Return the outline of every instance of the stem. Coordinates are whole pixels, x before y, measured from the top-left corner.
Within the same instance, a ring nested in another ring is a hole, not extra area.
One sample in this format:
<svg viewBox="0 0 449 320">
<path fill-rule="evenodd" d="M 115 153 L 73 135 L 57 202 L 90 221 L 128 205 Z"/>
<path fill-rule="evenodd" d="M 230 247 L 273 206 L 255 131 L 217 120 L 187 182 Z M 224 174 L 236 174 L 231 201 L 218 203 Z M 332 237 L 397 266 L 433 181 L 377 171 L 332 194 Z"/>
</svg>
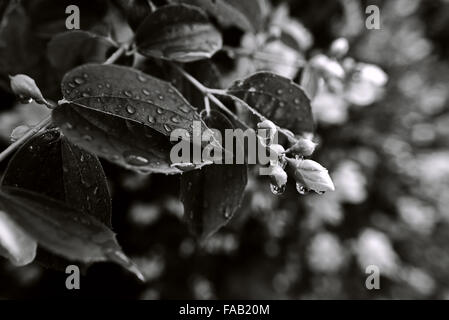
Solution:
<svg viewBox="0 0 449 320">
<path fill-rule="evenodd" d="M 209 118 L 211 111 L 210 104 L 210 100 L 208 96 L 206 96 L 208 95 L 204 96 L 204 102 L 206 114 Z"/>
<path fill-rule="evenodd" d="M 216 95 L 223 95 L 228 96 L 227 90 L 216 89 L 212 89 L 208 88 L 202 84 L 196 79 L 184 70 L 177 65 L 173 64 L 176 70 L 181 73 L 184 77 L 208 98 L 221 109 L 229 115 L 236 121 L 241 125 L 248 129 L 250 127 L 245 123 L 243 122 L 216 97 Z M 275 124 L 278 131 L 282 134 L 288 139 L 290 143 L 294 144 L 299 141 L 291 135 L 288 131 L 282 128 Z M 261 119 L 262 121 L 266 119 L 263 115 L 253 108 L 246 103 L 242 104 L 251 112 Z"/>
<path fill-rule="evenodd" d="M 104 63 L 102 64 L 106 65 L 115 63 L 125 52 L 128 48 L 129 45 L 127 44 L 122 44 Z"/>
<path fill-rule="evenodd" d="M 5 150 L 1 152 L 0 157 L 0 162 L 4 160 L 13 152 L 19 147 L 23 144 L 25 143 L 37 133 L 43 129 L 47 128 L 50 125 L 51 121 L 51 115 L 50 115 L 28 131 L 28 132 L 19 139 L 6 148 Z"/>
</svg>

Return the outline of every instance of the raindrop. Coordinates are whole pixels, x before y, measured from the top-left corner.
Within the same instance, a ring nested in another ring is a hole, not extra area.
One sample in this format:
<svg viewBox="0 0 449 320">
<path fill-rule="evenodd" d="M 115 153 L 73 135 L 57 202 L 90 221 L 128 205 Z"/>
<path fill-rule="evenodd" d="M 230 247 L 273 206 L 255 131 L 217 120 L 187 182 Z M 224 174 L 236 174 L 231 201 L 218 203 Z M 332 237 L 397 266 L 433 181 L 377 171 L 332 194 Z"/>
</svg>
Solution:
<svg viewBox="0 0 449 320">
<path fill-rule="evenodd" d="M 164 110 L 160 108 L 158 108 L 157 107 L 156 112 L 161 115 L 164 113 Z"/>
<path fill-rule="evenodd" d="M 294 101 L 295 104 L 300 104 L 300 99 L 299 98 L 295 98 Z"/>
<path fill-rule="evenodd" d="M 105 84 L 106 88 L 110 88 L 111 87 L 110 83 L 107 83 Z"/>
<path fill-rule="evenodd" d="M 125 152 L 123 155 L 127 163 L 134 166 L 144 166 L 148 164 L 149 162 L 149 161 L 146 157 L 138 155 L 132 152 Z"/>
<path fill-rule="evenodd" d="M 284 192 L 286 188 L 286 186 L 285 185 L 280 187 L 279 187 L 275 185 L 270 183 L 270 188 L 271 192 L 275 195 L 282 195 Z"/>
<path fill-rule="evenodd" d="M 149 115 L 148 117 L 148 121 L 151 123 L 155 123 L 155 118 L 153 116 Z"/>
<path fill-rule="evenodd" d="M 140 82 L 147 82 L 148 80 L 146 77 L 140 74 L 137 76 L 137 77 Z"/>
<path fill-rule="evenodd" d="M 283 90 L 282 89 L 278 89 L 277 92 L 278 96 L 279 95 L 283 94 Z"/>
<path fill-rule="evenodd" d="M 231 211 L 230 211 L 227 209 L 226 208 L 224 212 L 224 216 L 226 219 L 230 219 L 231 217 Z"/>
<path fill-rule="evenodd" d="M 165 124 L 164 125 L 163 124 L 164 128 L 167 132 L 171 132 L 172 130 L 172 129 L 169 125 Z"/>
<path fill-rule="evenodd" d="M 174 115 L 171 119 L 172 122 L 174 123 L 178 123 L 181 121 L 175 116 Z"/>
<path fill-rule="evenodd" d="M 146 89 L 142 89 L 143 94 L 149 96 L 150 95 L 150 91 Z"/>
<path fill-rule="evenodd" d="M 296 183 L 296 188 L 299 194 L 304 195 L 308 194 L 309 192 L 309 191 L 305 186 L 300 183 Z"/>
<path fill-rule="evenodd" d="M 75 83 L 79 85 L 84 83 L 85 81 L 85 80 L 79 77 L 75 77 L 73 80 Z"/>
<path fill-rule="evenodd" d="M 158 98 L 160 100 L 164 100 L 164 96 L 163 95 L 159 95 Z"/>
<path fill-rule="evenodd" d="M 185 113 L 189 113 L 190 111 L 190 109 L 186 106 L 181 106 L 180 105 L 179 110 Z"/>
<path fill-rule="evenodd" d="M 84 92 L 83 94 L 82 92 L 82 97 L 90 97 L 90 94 L 86 92 Z"/>
<path fill-rule="evenodd" d="M 133 106 L 129 105 L 126 106 L 126 111 L 130 114 L 135 114 L 136 110 Z"/>
<path fill-rule="evenodd" d="M 124 95 L 128 97 L 132 97 L 132 92 L 128 90 L 125 90 L 123 93 Z"/>
<path fill-rule="evenodd" d="M 76 84 L 72 82 L 70 82 L 68 83 L 69 87 L 74 88 L 76 87 Z"/>
</svg>

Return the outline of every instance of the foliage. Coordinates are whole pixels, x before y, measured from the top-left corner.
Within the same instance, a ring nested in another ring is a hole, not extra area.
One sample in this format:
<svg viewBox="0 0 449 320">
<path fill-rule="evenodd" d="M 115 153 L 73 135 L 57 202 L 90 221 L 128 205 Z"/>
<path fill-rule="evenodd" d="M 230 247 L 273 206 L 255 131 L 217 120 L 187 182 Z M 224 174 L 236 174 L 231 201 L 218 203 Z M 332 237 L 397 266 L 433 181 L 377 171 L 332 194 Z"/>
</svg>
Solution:
<svg viewBox="0 0 449 320">
<path fill-rule="evenodd" d="M 2 131 L 14 131 L 12 138 L 19 143 L 5 170 L 0 194 L 0 231 L 0 253 L 17 265 L 32 264 L 16 270 L 3 263 L 14 280 L 0 279 L 4 286 L 30 288 L 53 283 L 43 294 L 54 295 L 62 274 L 37 265 L 60 269 L 73 262 L 83 267 L 89 288 L 84 294 L 152 298 L 290 298 L 375 297 L 363 288 L 366 265 L 377 264 L 383 271 L 381 297 L 431 297 L 448 289 L 436 287 L 434 275 L 445 274 L 438 263 L 423 262 L 423 248 L 430 248 L 439 254 L 445 249 L 443 231 L 427 237 L 441 218 L 446 203 L 439 184 L 435 186 L 427 168 L 437 161 L 444 169 L 445 151 L 435 149 L 436 157 L 427 158 L 424 150 L 444 146 L 444 104 L 448 97 L 435 101 L 425 100 L 425 89 L 438 90 L 439 75 L 430 75 L 426 66 L 448 67 L 424 50 L 431 44 L 419 22 L 421 35 L 412 32 L 420 13 L 430 9 L 418 1 L 403 22 L 397 22 L 399 0 L 381 7 L 387 16 L 383 31 L 363 31 L 363 5 L 358 1 L 325 2 L 318 9 L 313 1 L 172 0 L 168 1 L 69 1 L 80 6 L 82 31 L 64 30 L 66 0 L 56 3 L 40 0 L 31 2 L 11 1 L 0 9 L 0 75 L 1 99 L 12 106 L 0 115 Z M 263 128 L 279 134 L 279 145 L 265 139 L 266 148 L 278 153 L 279 162 L 270 166 L 271 177 L 258 176 L 259 166 L 170 162 L 170 133 L 181 128 L 193 136 L 192 121 L 200 121 L 202 129 Z M 49 108 L 30 120 L 18 112 L 24 108 L 39 110 L 41 101 Z M 114 262 L 147 282 L 129 281 L 129 275 L 106 262 Z M 118 289 L 107 292 L 100 287 L 112 275 Z M 24 79 L 27 91 L 8 84 L 13 76 Z M 441 125 L 428 128 L 434 116 Z M 25 275 L 30 283 L 13 283 Z M 0 296 L 21 294 L 0 290 Z M 40 95 L 28 88 L 34 83 Z M 422 47 L 411 49 L 418 41 Z M 377 64 L 387 70 L 390 78 Z"/>
</svg>

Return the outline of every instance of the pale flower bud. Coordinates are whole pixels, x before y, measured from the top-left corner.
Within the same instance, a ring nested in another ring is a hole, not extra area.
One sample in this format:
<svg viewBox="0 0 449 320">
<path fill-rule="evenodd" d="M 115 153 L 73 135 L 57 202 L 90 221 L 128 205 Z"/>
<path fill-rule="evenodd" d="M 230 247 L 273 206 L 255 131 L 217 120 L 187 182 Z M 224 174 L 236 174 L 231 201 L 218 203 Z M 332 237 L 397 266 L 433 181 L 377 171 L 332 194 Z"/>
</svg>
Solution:
<svg viewBox="0 0 449 320">
<path fill-rule="evenodd" d="M 332 42 L 330 49 L 330 54 L 338 58 L 342 58 L 343 57 L 348 53 L 349 49 L 349 44 L 347 39 L 345 38 L 338 38 Z"/>
<path fill-rule="evenodd" d="M 317 145 L 317 144 L 312 141 L 312 140 L 300 137 L 297 143 L 292 146 L 289 150 L 292 154 L 297 155 L 303 156 L 307 157 L 313 154 Z"/>
<path fill-rule="evenodd" d="M 294 166 L 295 172 L 294 170 L 295 179 L 297 182 L 305 187 L 318 193 L 323 193 L 327 191 L 334 191 L 335 189 L 333 182 L 328 173 L 328 170 L 322 166 L 318 163 L 312 160 L 295 160 L 291 159 L 289 163 Z"/>
<path fill-rule="evenodd" d="M 310 62 L 310 65 L 323 73 L 325 76 L 333 78 L 343 79 L 345 76 L 345 72 L 343 68 L 340 64 L 340 63 L 334 60 L 329 58 L 323 54 L 319 54 L 312 58 Z"/>
<path fill-rule="evenodd" d="M 14 76 L 10 76 L 10 85 L 13 92 L 23 100 L 30 99 L 34 99 L 37 103 L 46 105 L 49 107 L 53 107 L 50 103 L 46 101 L 38 87 L 35 82 L 33 78 L 23 74 L 19 74 Z"/>
<path fill-rule="evenodd" d="M 266 139 L 267 145 L 271 144 L 277 132 L 277 128 L 275 124 L 271 121 L 269 120 L 265 120 L 257 124 L 258 129 L 262 130 L 266 130 L 268 136 L 262 137 Z"/>
<path fill-rule="evenodd" d="M 270 176 L 271 184 L 272 184 L 279 188 L 283 188 L 286 185 L 288 177 L 287 173 L 280 167 L 280 166 L 277 165 L 269 167 L 271 171 Z"/>
<path fill-rule="evenodd" d="M 279 156 L 285 153 L 285 150 L 283 146 L 278 144 L 272 144 L 271 146 L 270 144 L 270 149 L 274 152 Z"/>
</svg>

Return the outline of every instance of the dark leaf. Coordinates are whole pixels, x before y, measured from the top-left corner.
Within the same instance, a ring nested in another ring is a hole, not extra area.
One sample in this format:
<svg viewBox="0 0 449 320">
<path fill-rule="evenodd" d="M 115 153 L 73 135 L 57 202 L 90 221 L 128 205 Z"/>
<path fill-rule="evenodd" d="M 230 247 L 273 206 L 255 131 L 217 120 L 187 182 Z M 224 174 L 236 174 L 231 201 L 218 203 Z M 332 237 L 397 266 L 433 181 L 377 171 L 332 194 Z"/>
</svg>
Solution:
<svg viewBox="0 0 449 320">
<path fill-rule="evenodd" d="M 172 174 L 181 173 L 178 169 L 170 167 L 171 163 L 169 157 L 171 146 L 167 137 L 149 127 L 127 120 L 80 107 L 73 105 L 64 105 L 55 109 L 52 114 L 53 120 L 61 129 L 66 137 L 78 145 L 95 154 L 125 168 L 141 173 L 149 173 L 153 172 L 158 173 Z"/>
<path fill-rule="evenodd" d="M 19 149 L 9 163 L 8 167 L 2 181 L 2 185 L 30 190 L 65 203 L 79 212 L 93 216 L 108 226 L 111 226 L 111 201 L 106 179 L 98 158 L 73 144 L 58 131 L 53 129 L 36 135 Z"/>
<path fill-rule="evenodd" d="M 112 231 L 99 221 L 90 215 L 81 214 L 62 203 L 33 192 L 22 189 L 7 187 L 2 187 L 0 194 L 0 206 L 16 223 L 42 246 L 52 252 L 71 260 L 87 263 L 102 261 L 113 261 L 122 265 L 142 279 L 142 276 L 133 263 L 124 255 L 119 246 Z"/>
<path fill-rule="evenodd" d="M 188 62 L 210 58 L 222 47 L 222 37 L 219 31 L 209 22 L 207 17 L 203 11 L 196 7 L 185 5 L 169 5 L 160 8 L 148 16 L 143 22 L 136 33 L 136 43 L 139 51 L 142 55 L 153 57 L 182 62 Z"/>
<path fill-rule="evenodd" d="M 151 5 L 151 1 L 147 0 L 116 0 L 116 2 L 119 6 L 124 12 L 130 26 L 134 30 L 136 30 L 142 22 L 153 10 L 153 5 Z"/>
<path fill-rule="evenodd" d="M 296 134 L 307 132 L 313 132 L 314 128 L 313 120 L 310 103 L 310 99 L 306 95 L 301 87 L 290 80 L 281 76 L 266 72 L 259 72 L 242 81 L 237 81 L 228 89 L 228 93 L 240 99 L 255 109 L 269 120 L 271 120 L 281 127 L 291 130 Z"/>
<path fill-rule="evenodd" d="M 181 94 L 169 83 L 150 76 L 131 68 L 114 65 L 107 65 L 87 64 L 74 69 L 66 74 L 62 83 L 62 92 L 65 99 L 72 104 L 124 119 L 136 122 L 153 129 L 167 136 L 175 129 L 183 129 L 192 134 L 192 124 L 194 120 L 200 121 L 199 115 Z"/>
<path fill-rule="evenodd" d="M 47 45 L 47 55 L 50 62 L 53 67 L 57 68 L 58 71 L 65 72 L 79 65 L 96 62 L 101 63 L 105 61 L 107 57 L 107 53 L 114 45 L 111 40 L 87 31 L 70 31 L 56 34 Z"/>
<path fill-rule="evenodd" d="M 247 165 L 224 165 L 213 164 L 200 170 L 184 173 L 181 178 L 181 199 L 184 205 L 184 216 L 192 232 L 201 240 L 205 240 L 219 229 L 228 223 L 240 205 L 247 181 Z M 224 115 L 217 111 L 213 111 L 210 117 L 206 122 L 212 128 L 222 131 L 233 127 L 231 123 Z"/>
<path fill-rule="evenodd" d="M 256 32 L 263 29 L 266 9 L 266 2 L 262 0 L 245 1 L 239 0 L 172 0 L 173 3 L 185 3 L 197 6 L 203 9 L 216 18 L 220 24 L 226 27 L 230 26 L 234 26 L 248 32 Z"/>
</svg>

